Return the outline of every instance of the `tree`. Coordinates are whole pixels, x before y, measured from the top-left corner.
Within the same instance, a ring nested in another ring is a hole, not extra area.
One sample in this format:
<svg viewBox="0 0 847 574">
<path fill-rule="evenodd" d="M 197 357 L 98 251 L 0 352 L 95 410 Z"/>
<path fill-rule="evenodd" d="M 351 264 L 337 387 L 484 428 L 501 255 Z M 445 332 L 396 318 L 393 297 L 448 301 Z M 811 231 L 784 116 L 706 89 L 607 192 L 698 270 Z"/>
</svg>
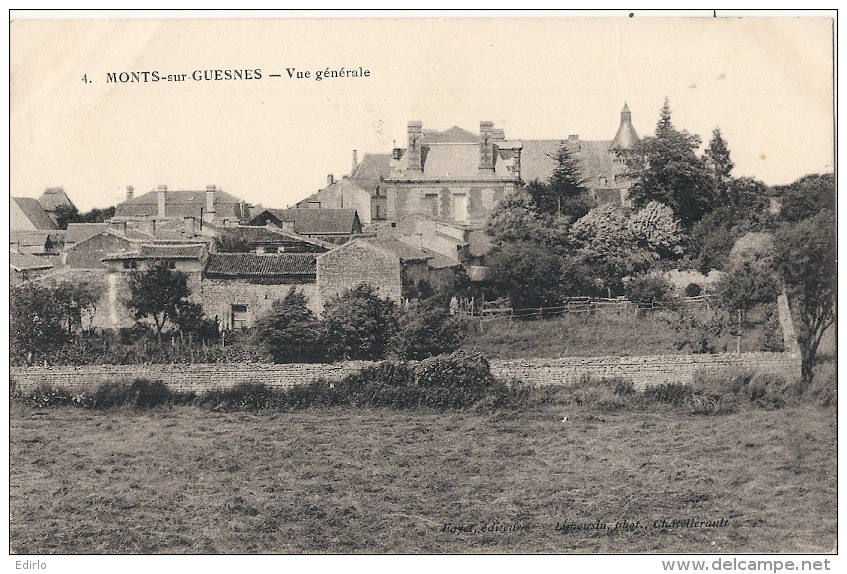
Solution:
<svg viewBox="0 0 847 574">
<path fill-rule="evenodd" d="M 727 144 L 723 139 L 719 128 L 715 128 L 713 132 L 713 137 L 704 153 L 707 168 L 708 168 L 714 181 L 716 196 L 722 203 L 728 200 L 729 184 L 732 179 L 731 172 L 734 167 Z"/>
<path fill-rule="evenodd" d="M 774 187 L 773 193 L 783 196 L 780 212 L 780 217 L 786 222 L 797 222 L 810 217 L 825 209 L 835 211 L 835 196 L 836 198 L 834 173 L 806 175 L 787 186 Z"/>
<path fill-rule="evenodd" d="M 637 241 L 647 250 L 656 253 L 660 258 L 675 257 L 682 253 L 682 247 L 683 235 L 679 223 L 674 217 L 672 210 L 663 204 L 656 202 L 650 202 L 629 218 L 629 224 Z"/>
<path fill-rule="evenodd" d="M 485 231 L 493 240 L 495 244 L 504 243 L 529 242 L 552 248 L 561 248 L 567 245 L 569 222 L 567 217 L 539 213 L 533 199 L 533 194 L 541 193 L 533 190 L 544 186 L 535 180 L 524 189 L 518 189 L 506 195 L 488 218 Z"/>
<path fill-rule="evenodd" d="M 390 344 L 392 354 L 404 359 L 419 360 L 444 353 L 452 352 L 459 348 L 466 334 L 464 325 L 457 317 L 450 315 L 444 307 L 439 305 L 422 302 L 403 308 L 399 321 L 399 327 Z"/>
<path fill-rule="evenodd" d="M 10 291 L 10 351 L 14 358 L 30 363 L 39 360 L 54 350 L 60 348 L 69 338 L 66 326 L 66 317 L 57 298 L 55 289 L 35 284 L 13 286 Z"/>
<path fill-rule="evenodd" d="M 676 129 L 671 122 L 669 102 L 666 97 L 654 137 L 647 137 L 640 141 L 633 153 L 626 155 L 628 175 L 635 182 L 629 192 L 629 197 L 637 208 L 654 200 L 670 207 L 685 229 L 689 229 L 715 206 L 712 180 L 704 161 L 695 154 L 701 143 L 699 137 Z"/>
<path fill-rule="evenodd" d="M 814 375 L 813 369 L 819 345 L 824 333 L 835 322 L 836 281 L 835 213 L 829 210 L 822 210 L 814 216 L 783 228 L 777 233 L 775 241 L 775 264 L 782 277 L 793 309 L 799 321 L 796 330 L 801 353 L 803 383 L 807 386 L 811 383 Z"/>
<path fill-rule="evenodd" d="M 217 320 L 208 318 L 205 316 L 202 305 L 198 303 L 185 301 L 178 306 L 176 315 L 172 318 L 172 322 L 176 324 L 181 333 L 195 335 L 201 340 L 212 340 L 217 338 L 220 332 Z"/>
<path fill-rule="evenodd" d="M 559 284 L 562 273 L 562 261 L 560 256 L 546 248 L 534 243 L 524 241 L 503 244 L 494 248 L 486 257 L 486 261 L 488 269 L 487 274 L 497 292 L 508 297 L 511 301 L 512 307 L 518 309 L 558 306 L 562 300 L 563 294 Z"/>
<path fill-rule="evenodd" d="M 144 271 L 138 270 L 131 273 L 128 280 L 130 295 L 128 306 L 134 313 L 136 319 L 148 318 L 154 322 L 157 338 L 161 339 L 162 330 L 167 321 L 176 319 L 180 307 L 186 303 L 186 299 L 190 294 L 185 273 L 169 269 L 166 262 L 158 262 L 148 270 Z"/>
<path fill-rule="evenodd" d="M 77 223 L 81 222 L 80 215 L 77 208 L 72 205 L 59 204 L 56 208 L 55 216 L 57 225 L 60 229 L 67 229 L 69 223 Z"/>
<path fill-rule="evenodd" d="M 606 204 L 593 209 L 585 216 L 576 221 L 571 228 L 571 240 L 578 248 L 577 253 L 591 270 L 598 283 L 611 298 L 613 293 L 622 293 L 624 277 L 646 270 L 658 256 L 640 245 L 625 212 L 619 207 L 612 204 Z"/>
<path fill-rule="evenodd" d="M 715 290 L 720 306 L 731 313 L 741 309 L 743 318 L 756 304 L 775 302 L 779 290 L 776 278 L 768 264 L 762 261 L 751 261 L 747 260 L 733 264 L 722 276 L 715 286 Z"/>
<path fill-rule="evenodd" d="M 562 141 L 555 154 L 548 154 L 556 163 L 552 174 L 544 184 L 534 180 L 527 189 L 533 200 L 534 205 L 540 213 L 567 217 L 571 221 L 582 217 L 594 206 L 588 195 L 588 191 L 584 186 L 585 180 L 582 176 L 582 171 L 579 161 L 573 156 L 570 148 L 567 143 Z"/>
<path fill-rule="evenodd" d="M 274 301 L 270 310 L 256 321 L 253 331 L 253 339 L 276 363 L 313 361 L 323 358 L 323 347 L 321 343 L 321 326 L 315 314 L 306 306 L 306 295 L 292 287 L 282 300 Z"/>
<path fill-rule="evenodd" d="M 668 305 L 672 305 L 672 297 L 673 285 L 661 275 L 655 274 L 641 274 L 630 278 L 625 285 L 625 292 L 628 299 L 637 303 L 658 303 Z"/>
<path fill-rule="evenodd" d="M 394 301 L 381 298 L 370 285 L 360 285 L 332 299 L 325 304 L 322 316 L 326 345 L 331 355 L 352 359 L 377 360 L 384 357 L 390 341 L 397 329 L 397 313 Z"/>
</svg>

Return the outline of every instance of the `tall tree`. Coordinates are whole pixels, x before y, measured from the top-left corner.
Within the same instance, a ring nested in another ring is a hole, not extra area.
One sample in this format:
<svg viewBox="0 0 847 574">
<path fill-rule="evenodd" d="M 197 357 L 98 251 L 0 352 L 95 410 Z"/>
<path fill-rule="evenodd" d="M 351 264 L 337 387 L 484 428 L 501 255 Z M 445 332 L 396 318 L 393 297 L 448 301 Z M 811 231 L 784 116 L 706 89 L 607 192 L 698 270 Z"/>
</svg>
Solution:
<svg viewBox="0 0 847 574">
<path fill-rule="evenodd" d="M 772 190 L 783 197 L 779 216 L 784 220 L 790 222 L 796 222 L 814 215 L 823 209 L 835 211 L 835 199 L 836 195 L 834 173 L 807 175 L 786 186 L 778 186 Z"/>
<path fill-rule="evenodd" d="M 322 315 L 326 343 L 331 354 L 349 359 L 377 360 L 384 358 L 392 337 L 397 330 L 397 316 L 396 305 L 392 300 L 379 297 L 378 293 L 369 285 L 360 285 L 328 301 L 324 307 Z"/>
<path fill-rule="evenodd" d="M 684 228 L 688 229 L 715 205 L 712 181 L 703 159 L 695 154 L 701 142 L 699 137 L 676 129 L 672 123 L 669 103 L 666 98 L 654 136 L 642 139 L 632 154 L 627 154 L 628 174 L 635 182 L 628 195 L 636 207 L 641 207 L 652 201 L 657 201 L 670 207 Z"/>
<path fill-rule="evenodd" d="M 488 218 L 485 231 L 493 240 L 495 244 L 521 242 L 526 241 L 547 247 L 556 248 L 567 245 L 568 219 L 562 216 L 539 213 L 532 195 L 543 193 L 537 190 L 545 185 L 536 180 L 530 183 L 526 188 L 518 189 L 506 195 Z"/>
<path fill-rule="evenodd" d="M 713 178 L 717 197 L 723 202 L 728 199 L 729 185 L 732 180 L 731 172 L 734 167 L 727 144 L 723 138 L 719 128 L 713 129 L 713 137 L 704 153 L 706 164 Z"/>
<path fill-rule="evenodd" d="M 539 212 L 552 215 L 566 216 L 572 221 L 583 216 L 593 207 L 593 203 L 588 196 L 588 191 L 584 186 L 585 180 L 582 176 L 582 170 L 578 159 L 574 157 L 571 149 L 567 143 L 562 141 L 554 154 L 547 155 L 555 161 L 555 167 L 547 182 L 542 184 L 536 183 L 527 187 Z"/>
<path fill-rule="evenodd" d="M 799 321 L 796 330 L 802 357 L 802 376 L 804 384 L 808 385 L 812 382 L 814 374 L 813 370 L 819 345 L 826 330 L 836 321 L 836 254 L 835 213 L 829 210 L 822 210 L 814 216 L 792 225 L 786 225 L 777 233 L 775 241 L 775 264 L 781 274 L 794 312 Z"/>
<path fill-rule="evenodd" d="M 159 262 L 146 271 L 138 270 L 131 273 L 128 280 L 130 295 L 128 306 L 134 313 L 136 319 L 148 318 L 153 321 L 156 329 L 157 338 L 161 338 L 161 331 L 168 320 L 174 320 L 178 315 L 180 306 L 185 304 L 190 291 L 187 285 L 187 277 L 185 273 L 169 269 L 165 262 Z"/>
</svg>

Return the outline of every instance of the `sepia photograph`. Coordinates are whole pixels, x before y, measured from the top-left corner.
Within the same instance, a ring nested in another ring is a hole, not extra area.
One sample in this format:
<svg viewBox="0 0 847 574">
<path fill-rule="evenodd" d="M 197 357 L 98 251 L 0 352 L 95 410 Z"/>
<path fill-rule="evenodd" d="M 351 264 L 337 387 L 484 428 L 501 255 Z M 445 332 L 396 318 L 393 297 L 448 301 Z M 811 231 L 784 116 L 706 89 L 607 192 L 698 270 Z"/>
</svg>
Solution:
<svg viewBox="0 0 847 574">
<path fill-rule="evenodd" d="M 561 555 L 591 567 L 607 557 L 650 558 L 649 570 L 830 570 L 838 553 L 836 333 L 836 12 L 629 11 L 483 12 L 12 12 L 9 24 L 9 551 L 14 569 L 47 569 L 68 555 Z"/>
</svg>

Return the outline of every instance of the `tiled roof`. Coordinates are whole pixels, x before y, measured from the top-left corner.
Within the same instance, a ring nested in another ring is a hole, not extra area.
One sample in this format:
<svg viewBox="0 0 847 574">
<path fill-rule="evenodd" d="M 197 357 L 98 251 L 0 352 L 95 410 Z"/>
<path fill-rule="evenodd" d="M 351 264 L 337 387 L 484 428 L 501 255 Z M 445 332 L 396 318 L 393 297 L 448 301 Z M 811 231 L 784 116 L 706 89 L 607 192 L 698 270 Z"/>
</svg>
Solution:
<svg viewBox="0 0 847 574">
<path fill-rule="evenodd" d="M 367 242 L 387 250 L 393 253 L 399 257 L 401 261 L 424 261 L 432 257 L 432 255 L 422 250 L 412 246 L 397 239 L 368 239 Z"/>
<path fill-rule="evenodd" d="M 72 223 L 68 225 L 66 236 L 65 237 L 65 243 L 77 243 L 109 230 L 109 223 Z"/>
<path fill-rule="evenodd" d="M 167 245 L 154 244 L 150 245 L 141 245 L 138 250 L 127 252 L 107 255 L 103 260 L 169 259 L 176 260 L 182 260 L 201 259 L 204 255 L 206 251 L 205 245 Z"/>
<path fill-rule="evenodd" d="M 296 233 L 309 235 L 314 234 L 349 234 L 353 233 L 355 223 L 358 217 L 355 209 L 269 209 L 265 210 L 281 221 L 292 222 Z M 257 217 L 254 221 L 261 218 Z"/>
<path fill-rule="evenodd" d="M 59 228 L 36 199 L 27 197 L 10 198 L 17 206 L 23 214 L 29 221 L 35 229 L 42 230 L 55 230 Z"/>
<path fill-rule="evenodd" d="M 60 206 L 73 207 L 73 203 L 62 188 L 48 188 L 38 199 L 38 201 L 43 208 L 48 211 L 55 211 Z"/>
<path fill-rule="evenodd" d="M 9 263 L 11 268 L 17 271 L 29 270 L 46 269 L 53 267 L 52 263 L 50 263 L 39 257 L 32 255 L 20 253 L 10 250 L 10 256 Z"/>
<path fill-rule="evenodd" d="M 16 231 L 10 231 L 10 243 L 16 243 L 21 246 L 31 247 L 36 246 L 45 247 L 49 242 L 53 244 L 63 242 L 65 234 L 64 230 L 55 231 L 37 230 L 24 231 L 18 230 Z"/>
<path fill-rule="evenodd" d="M 267 226 L 263 227 L 257 226 L 239 226 L 224 228 L 220 233 L 221 237 L 226 235 L 240 238 L 249 244 L 278 245 L 290 244 L 293 242 L 297 242 L 313 246 L 317 252 L 322 252 L 333 248 L 336 246 L 320 240 L 299 235 L 276 228 Z"/>
<path fill-rule="evenodd" d="M 244 253 L 237 253 L 233 254 L 210 254 L 205 270 L 206 275 L 241 277 L 267 277 L 290 276 L 316 276 L 316 256 L 312 254 L 305 254 L 295 253 L 260 255 Z"/>
<path fill-rule="evenodd" d="M 505 162 L 499 158 L 499 154 L 495 154 L 495 170 L 479 170 L 480 150 L 478 143 L 453 143 L 455 144 L 422 145 L 422 154 L 423 172 L 408 172 L 408 150 L 398 162 L 398 174 L 391 177 L 427 180 L 428 179 L 448 179 L 455 178 L 476 179 L 513 178 Z"/>
<path fill-rule="evenodd" d="M 479 135 L 472 133 L 457 126 L 454 126 L 442 132 L 434 130 L 424 129 L 422 132 L 422 140 L 424 144 L 433 143 L 466 143 L 470 142 L 475 143 L 479 143 Z"/>
<path fill-rule="evenodd" d="M 206 208 L 206 190 L 167 190 L 166 195 L 165 217 L 180 217 L 193 216 L 199 218 L 202 209 Z M 136 217 L 154 217 L 158 215 L 158 190 L 153 190 L 127 201 L 117 204 L 115 218 Z M 237 219 L 242 217 L 240 200 L 230 194 L 220 190 L 215 190 L 215 218 Z"/>
</svg>

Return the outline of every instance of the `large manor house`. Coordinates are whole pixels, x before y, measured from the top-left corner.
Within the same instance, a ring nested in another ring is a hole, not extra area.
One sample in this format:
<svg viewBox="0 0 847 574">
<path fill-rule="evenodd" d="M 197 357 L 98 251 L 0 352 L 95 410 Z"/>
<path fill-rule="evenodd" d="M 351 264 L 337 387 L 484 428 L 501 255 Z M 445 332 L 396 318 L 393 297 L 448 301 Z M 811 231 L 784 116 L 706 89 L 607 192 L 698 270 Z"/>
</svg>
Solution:
<svg viewBox="0 0 847 574">
<path fill-rule="evenodd" d="M 485 221 L 505 195 L 528 182 L 547 180 L 554 171 L 558 149 L 565 144 L 581 167 L 585 187 L 598 203 L 626 203 L 629 186 L 619 151 L 632 149 L 638 141 L 628 106 L 624 105 L 616 134 L 609 140 L 583 140 L 572 134 L 560 139 L 538 140 L 509 137 L 491 121 L 481 121 L 477 135 L 457 126 L 441 131 L 428 129 L 419 121 L 408 121 L 406 148 L 396 147 L 388 153 L 366 153 L 359 159 L 355 150 L 350 173 L 339 178 L 327 175 L 327 185 L 290 208 L 267 208 L 251 205 L 213 184 L 194 190 L 173 190 L 162 184 L 138 196 L 131 185 L 110 219 L 100 223 L 72 223 L 60 230 L 60 214 L 75 207 L 63 188 L 48 188 L 39 198 L 11 197 L 10 274 L 12 284 L 30 281 L 98 281 L 106 288 L 95 326 L 113 328 L 132 325 L 132 315 L 126 307 L 128 273 L 162 263 L 187 275 L 192 299 L 202 304 L 205 314 L 217 319 L 222 330 L 248 327 L 292 288 L 302 291 L 310 307 L 319 315 L 326 300 L 362 283 L 372 285 L 380 295 L 400 301 L 421 282 L 449 282 L 458 272 L 479 283 L 486 280 L 485 257 L 492 245 L 484 230 Z"/>
</svg>

